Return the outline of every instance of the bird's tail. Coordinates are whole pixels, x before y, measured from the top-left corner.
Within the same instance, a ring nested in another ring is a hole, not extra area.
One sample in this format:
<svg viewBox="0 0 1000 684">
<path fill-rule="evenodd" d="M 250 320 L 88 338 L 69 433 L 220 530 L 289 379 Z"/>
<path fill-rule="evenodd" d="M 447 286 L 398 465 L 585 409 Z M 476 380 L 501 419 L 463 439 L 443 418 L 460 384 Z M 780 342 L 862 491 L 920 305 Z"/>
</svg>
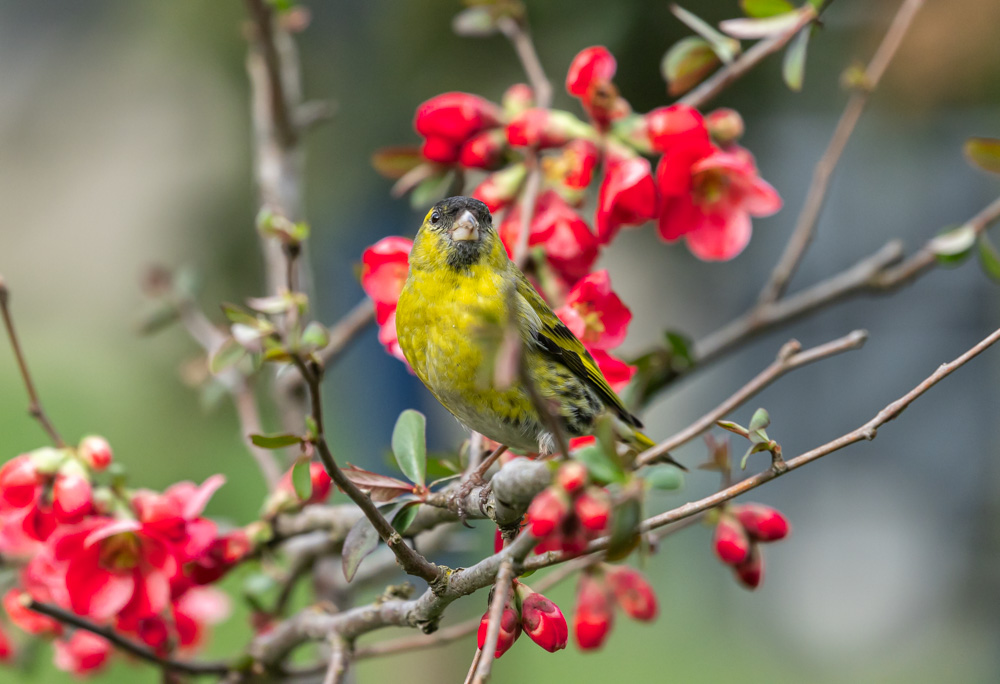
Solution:
<svg viewBox="0 0 1000 684">
<path fill-rule="evenodd" d="M 625 442 L 640 452 L 655 446 L 655 442 L 646 435 L 638 430 L 632 430 L 623 436 Z M 669 453 L 661 456 L 659 460 L 669 463 L 679 468 L 684 471 L 688 471 L 687 467 L 676 461 Z"/>
</svg>

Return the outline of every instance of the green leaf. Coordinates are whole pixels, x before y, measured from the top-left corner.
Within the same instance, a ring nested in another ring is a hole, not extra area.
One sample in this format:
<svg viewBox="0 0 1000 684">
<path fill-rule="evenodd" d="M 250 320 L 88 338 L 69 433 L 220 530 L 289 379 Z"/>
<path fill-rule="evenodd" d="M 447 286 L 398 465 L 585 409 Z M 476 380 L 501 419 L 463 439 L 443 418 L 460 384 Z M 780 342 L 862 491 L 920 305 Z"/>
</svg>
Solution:
<svg viewBox="0 0 1000 684">
<path fill-rule="evenodd" d="M 715 69 L 721 62 L 712 47 L 707 41 L 700 37 L 694 36 L 688 36 L 675 43 L 664 56 L 661 62 L 661 72 L 668 84 L 668 91 L 671 96 L 677 96 L 686 92 L 699 83 Z"/>
<path fill-rule="evenodd" d="M 979 237 L 979 248 L 978 252 L 980 263 L 985 273 L 993 280 L 1000 282 L 1000 254 L 984 232 Z"/>
<path fill-rule="evenodd" d="M 363 559 L 377 548 L 379 540 L 379 535 L 371 523 L 366 517 L 362 517 L 355 524 L 348 533 L 343 544 L 342 555 L 342 567 L 345 579 L 349 582 L 353 579 Z"/>
<path fill-rule="evenodd" d="M 716 421 L 716 425 L 721 428 L 739 435 L 743 437 L 748 437 L 749 433 L 747 429 L 732 421 L 724 421 L 720 420 Z"/>
<path fill-rule="evenodd" d="M 305 415 L 306 434 L 308 435 L 309 439 L 315 441 L 319 436 L 319 429 L 316 420 L 310 415 Z"/>
<path fill-rule="evenodd" d="M 680 333 L 673 331 L 667 331 L 665 334 L 665 340 L 668 348 L 673 355 L 672 364 L 675 369 L 684 369 L 695 365 L 694 356 L 692 350 L 692 342 L 690 338 Z"/>
<path fill-rule="evenodd" d="M 225 316 L 230 323 L 237 324 L 237 323 L 252 327 L 258 326 L 258 320 L 255 316 L 234 304 L 228 303 L 222 303 L 221 308 Z"/>
<path fill-rule="evenodd" d="M 678 467 L 667 465 L 647 469 L 644 475 L 645 481 L 654 489 L 670 491 L 679 489 L 683 486 L 684 478 L 682 471 Z"/>
<path fill-rule="evenodd" d="M 725 63 L 730 63 L 741 50 L 739 42 L 722 34 L 702 19 L 676 4 L 672 4 L 670 8 L 673 14 L 696 33 L 709 42 L 717 56 Z"/>
<path fill-rule="evenodd" d="M 749 426 L 749 431 L 754 432 L 761 429 L 767 428 L 770 424 L 770 420 L 768 412 L 763 408 L 758 408 L 752 416 Z"/>
<path fill-rule="evenodd" d="M 766 18 L 738 18 L 720 21 L 720 28 L 727 34 L 738 39 L 758 39 L 770 37 L 790 30 L 800 20 L 800 13 L 796 11 Z"/>
<path fill-rule="evenodd" d="M 573 452 L 573 457 L 585 465 L 592 479 L 602 483 L 623 483 L 626 479 L 626 474 L 617 455 L 615 444 L 615 438 L 611 421 L 607 419 L 600 419 L 595 432 L 596 442 Z"/>
<path fill-rule="evenodd" d="M 258 610 L 266 611 L 265 606 L 271 603 L 270 596 L 278 591 L 278 584 L 274 578 L 262 572 L 256 572 L 247 576 L 243 581 L 242 590 L 244 596 L 253 607 Z"/>
<path fill-rule="evenodd" d="M 277 449 L 301 443 L 302 437 L 292 434 L 251 434 L 250 437 L 253 444 L 259 447 L 267 449 Z"/>
<path fill-rule="evenodd" d="M 329 343 L 329 333 L 326 327 L 317 321 L 313 321 L 308 324 L 303 332 L 301 339 L 303 344 L 314 349 L 324 349 Z"/>
<path fill-rule="evenodd" d="M 789 89 L 795 92 L 801 91 L 804 81 L 804 75 L 808 43 L 812 31 L 808 28 L 804 28 L 795 37 L 789 45 L 784 54 L 782 69 L 783 78 Z"/>
<path fill-rule="evenodd" d="M 497 29 L 493 14 L 485 7 L 469 7 L 456 14 L 452 21 L 452 27 L 456 35 L 467 37 L 487 37 L 496 33 Z"/>
<path fill-rule="evenodd" d="M 436 173 L 418 183 L 412 192 L 410 198 L 411 206 L 416 209 L 421 209 L 431 205 L 445 197 L 454 179 L 454 171 Z"/>
<path fill-rule="evenodd" d="M 255 311 L 266 314 L 276 315 L 286 313 L 291 310 L 294 304 L 290 296 L 286 294 L 272 295 L 274 296 L 249 298 L 246 300 L 249 307 Z M 255 316 L 250 318 L 254 321 L 249 324 L 253 325 L 258 320 Z M 234 323 L 245 321 L 233 321 Z"/>
<path fill-rule="evenodd" d="M 238 363 L 246 354 L 246 350 L 231 337 L 225 340 L 213 354 L 209 362 L 209 369 L 214 374 L 218 374 Z"/>
<path fill-rule="evenodd" d="M 160 331 L 166 328 L 178 320 L 180 316 L 178 308 L 168 301 L 158 301 L 141 315 L 138 320 L 136 326 L 138 333 L 144 335 L 150 335 Z"/>
<path fill-rule="evenodd" d="M 401 470 L 413 483 L 421 486 L 425 484 L 426 472 L 426 418 L 422 413 L 408 408 L 402 412 L 397 420 L 392 436 L 392 451 Z"/>
<path fill-rule="evenodd" d="M 309 500 L 312 495 L 312 481 L 311 474 L 310 459 L 306 457 L 298 458 L 292 468 L 291 478 L 295 493 L 299 500 L 304 502 Z"/>
<path fill-rule="evenodd" d="M 402 535 L 413 521 L 419 510 L 419 502 L 413 501 L 404 503 L 399 510 L 393 517 L 391 523 L 395 530 Z"/>
<path fill-rule="evenodd" d="M 787 0 L 740 0 L 740 5 L 745 15 L 755 18 L 765 18 L 794 11 L 795 7 Z"/>
<path fill-rule="evenodd" d="M 1000 139 L 993 138 L 973 137 L 965 141 L 964 152 L 969 162 L 980 169 L 995 173 L 1000 173 Z"/>
<path fill-rule="evenodd" d="M 946 230 L 931 240 L 929 246 L 935 255 L 939 263 L 943 265 L 955 265 L 961 262 L 970 255 L 976 242 L 976 232 L 973 226 L 967 224 L 958 227 Z"/>
<path fill-rule="evenodd" d="M 612 519 L 612 528 L 608 548 L 606 554 L 606 560 L 613 561 L 624 559 L 635 549 L 639 542 L 640 537 L 637 528 L 641 519 L 641 509 L 639 501 L 633 498 L 627 498 L 614 509 Z"/>
</svg>

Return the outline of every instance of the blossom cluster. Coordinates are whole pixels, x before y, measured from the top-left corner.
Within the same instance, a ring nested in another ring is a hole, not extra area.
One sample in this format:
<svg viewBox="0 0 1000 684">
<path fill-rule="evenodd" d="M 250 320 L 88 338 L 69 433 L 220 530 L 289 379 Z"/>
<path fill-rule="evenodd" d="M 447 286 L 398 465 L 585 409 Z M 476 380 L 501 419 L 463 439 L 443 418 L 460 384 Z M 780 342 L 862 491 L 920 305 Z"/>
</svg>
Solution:
<svg viewBox="0 0 1000 684">
<path fill-rule="evenodd" d="M 514 591 L 511 598 L 505 605 L 501 614 L 501 622 L 495 655 L 498 659 L 513 645 L 523 631 L 530 639 L 548 652 L 554 652 L 565 648 L 568 640 L 568 627 L 565 617 L 556 604 L 541 594 L 536 592 L 516 578 L 513 582 Z M 489 626 L 489 609 L 481 618 L 477 636 L 479 650 L 484 647 Z"/>
<path fill-rule="evenodd" d="M 722 562 L 732 567 L 737 580 L 747 589 L 756 589 L 763 579 L 764 564 L 759 544 L 771 542 L 786 538 L 791 528 L 786 518 L 776 509 L 757 503 L 730 505 L 722 510 L 715 527 L 713 542 L 715 553 Z"/>
<path fill-rule="evenodd" d="M 113 476 L 109 485 L 98 483 L 113 460 L 111 448 L 102 437 L 87 437 L 75 448 L 42 448 L 13 458 L 0 467 L 0 552 L 9 563 L 20 566 L 18 585 L 3 595 L 3 604 L 13 625 L 30 634 L 55 640 L 55 663 L 59 668 L 82 675 L 100 669 L 110 657 L 111 646 L 105 639 L 81 629 L 71 631 L 59 621 L 30 609 L 33 601 L 49 604 L 138 640 L 162 656 L 190 652 L 205 641 L 206 627 L 228 615 L 228 597 L 211 586 L 254 550 L 255 540 L 247 528 L 225 531 L 202 514 L 211 497 L 225 482 L 223 475 L 213 475 L 200 484 L 179 481 L 162 492 L 127 488 Z M 289 477 L 278 491 L 294 497 Z M 0 654 L 12 648 L 4 637 Z M 322 496 L 330 491 L 329 478 Z"/>
<path fill-rule="evenodd" d="M 559 466 L 553 484 L 535 496 L 526 514 L 527 528 L 541 542 L 535 547 L 538 553 L 556 550 L 576 555 L 583 551 L 590 540 L 598 537 L 608 529 L 612 512 L 611 498 L 606 490 L 590 483 L 586 466 L 578 461 L 568 461 Z"/>
<path fill-rule="evenodd" d="M 627 566 L 614 566 L 601 564 L 587 569 L 581 576 L 578 585 L 575 612 L 573 618 L 573 630 L 575 639 L 580 650 L 593 650 L 601 647 L 611 631 L 616 606 L 632 619 L 646 622 L 654 620 L 658 613 L 658 603 L 651 585 L 640 572 Z"/>
</svg>

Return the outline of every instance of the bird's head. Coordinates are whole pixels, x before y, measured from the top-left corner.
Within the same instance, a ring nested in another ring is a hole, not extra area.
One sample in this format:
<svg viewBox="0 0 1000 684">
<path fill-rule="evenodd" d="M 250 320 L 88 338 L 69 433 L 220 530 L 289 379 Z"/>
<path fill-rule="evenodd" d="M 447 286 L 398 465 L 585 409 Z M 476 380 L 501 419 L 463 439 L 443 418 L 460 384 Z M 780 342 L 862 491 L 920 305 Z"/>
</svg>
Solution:
<svg viewBox="0 0 1000 684">
<path fill-rule="evenodd" d="M 417 235 L 410 258 L 411 266 L 431 268 L 442 265 L 446 265 L 456 270 L 463 270 L 480 263 L 491 263 L 495 260 L 507 261 L 506 252 L 494 228 L 490 211 L 483 202 L 469 197 L 457 196 L 441 200 L 427 213 Z"/>
</svg>

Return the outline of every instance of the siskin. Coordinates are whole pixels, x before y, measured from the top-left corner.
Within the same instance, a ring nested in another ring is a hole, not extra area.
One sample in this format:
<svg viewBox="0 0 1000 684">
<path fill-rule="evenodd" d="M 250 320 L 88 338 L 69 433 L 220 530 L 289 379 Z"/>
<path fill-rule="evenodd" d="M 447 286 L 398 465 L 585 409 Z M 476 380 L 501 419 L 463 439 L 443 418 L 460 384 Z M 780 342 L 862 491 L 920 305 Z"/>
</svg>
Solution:
<svg viewBox="0 0 1000 684">
<path fill-rule="evenodd" d="M 617 420 L 616 424 L 623 440 L 640 449 L 653 443 L 638 431 L 642 423 L 626 409 L 580 341 L 558 318 L 508 256 L 494 228 L 487 205 L 470 197 L 453 197 L 438 202 L 426 216 L 418 232 L 409 259 L 409 273 L 397 304 L 396 325 L 399 345 L 411 367 L 431 392 L 464 426 L 513 449 L 551 454 L 557 441 L 538 411 L 524 382 L 530 382 L 569 437 L 593 434 L 599 417 L 610 412 Z M 513 331 L 519 339 L 521 372 L 501 387 L 491 371 L 484 380 L 483 368 L 493 369 L 497 345 L 484 343 L 484 331 Z"/>
</svg>

